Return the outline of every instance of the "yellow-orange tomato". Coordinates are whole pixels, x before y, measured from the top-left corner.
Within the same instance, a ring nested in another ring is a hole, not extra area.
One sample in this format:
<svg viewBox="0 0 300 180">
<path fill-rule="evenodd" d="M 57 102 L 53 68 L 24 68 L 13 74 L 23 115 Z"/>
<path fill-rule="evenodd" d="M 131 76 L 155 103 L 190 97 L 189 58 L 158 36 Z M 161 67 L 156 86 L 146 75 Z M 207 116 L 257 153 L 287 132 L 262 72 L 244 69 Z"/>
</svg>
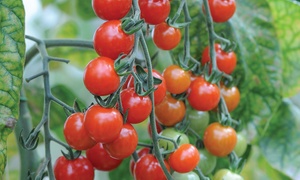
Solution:
<svg viewBox="0 0 300 180">
<path fill-rule="evenodd" d="M 224 86 L 226 85 L 221 84 L 220 87 L 221 95 L 222 95 L 224 99 L 229 112 L 233 111 L 238 105 L 240 101 L 240 94 L 239 90 L 236 86 L 228 87 Z"/>
<path fill-rule="evenodd" d="M 186 71 L 185 71 L 180 67 L 177 65 L 170 65 L 164 70 L 163 75 L 164 78 L 166 82 L 167 91 L 174 94 L 179 94 L 185 92 L 189 87 L 191 83 L 190 73 Z"/>
</svg>

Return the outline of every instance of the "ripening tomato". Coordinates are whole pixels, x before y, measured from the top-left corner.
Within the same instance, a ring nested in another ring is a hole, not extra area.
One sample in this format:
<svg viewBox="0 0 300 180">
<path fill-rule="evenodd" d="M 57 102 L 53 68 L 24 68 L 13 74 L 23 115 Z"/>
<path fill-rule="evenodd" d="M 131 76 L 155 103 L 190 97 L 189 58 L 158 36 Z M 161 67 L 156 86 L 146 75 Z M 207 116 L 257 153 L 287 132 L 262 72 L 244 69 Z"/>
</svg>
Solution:
<svg viewBox="0 0 300 180">
<path fill-rule="evenodd" d="M 135 92 L 134 88 L 128 88 L 121 91 L 120 96 L 122 104 L 123 111 L 124 115 L 127 111 L 127 123 L 137 124 L 147 119 L 147 118 L 150 114 L 152 109 L 152 103 L 149 97 L 150 96 L 140 96 Z"/>
<path fill-rule="evenodd" d="M 236 66 L 237 60 L 236 54 L 233 51 L 227 52 L 222 49 L 221 45 L 216 43 L 214 46 L 215 47 L 216 57 L 216 61 L 218 69 L 223 72 L 227 74 L 231 74 L 234 70 Z M 210 57 L 209 52 L 209 46 L 208 46 L 203 50 L 202 54 L 202 58 L 201 60 L 202 64 L 204 64 L 210 62 L 210 67 L 212 66 Z"/>
<path fill-rule="evenodd" d="M 213 180 L 244 180 L 244 178 L 238 174 L 234 173 L 227 169 L 221 169 L 217 171 L 213 177 Z"/>
<path fill-rule="evenodd" d="M 202 77 L 197 77 L 192 82 L 188 91 L 188 95 L 187 99 L 192 108 L 193 108 L 199 111 L 208 111 L 214 109 L 218 104 L 220 100 L 220 91 L 217 85 L 216 84 L 212 84 L 208 82 Z"/>
<path fill-rule="evenodd" d="M 213 21 L 219 23 L 225 22 L 229 20 L 234 14 L 236 9 L 236 4 L 235 0 L 208 0 L 209 6 L 209 7 Z"/>
<path fill-rule="evenodd" d="M 161 49 L 164 50 L 169 50 L 173 49 L 180 43 L 181 37 L 181 33 L 179 29 L 171 26 L 164 22 L 155 26 L 153 32 L 153 40 L 156 46 Z"/>
<path fill-rule="evenodd" d="M 204 133 L 203 140 L 204 145 L 205 147 L 212 155 L 220 157 L 224 157 L 231 153 L 236 145 L 237 141 L 237 136 L 236 132 L 232 127 L 228 126 L 224 126 L 217 122 L 214 122 L 207 127 Z"/>
<path fill-rule="evenodd" d="M 112 157 L 118 159 L 123 159 L 129 157 L 135 150 L 137 146 L 138 142 L 138 136 L 136 131 L 132 125 L 127 123 L 125 124 L 124 124 L 120 133 L 118 137 L 113 141 L 109 143 L 104 144 L 104 147 L 110 155 Z"/>
<path fill-rule="evenodd" d="M 134 174 L 134 179 L 137 180 L 167 180 L 167 179 L 163 171 L 161 166 L 156 158 L 153 154 L 147 154 L 139 158 L 139 159 L 136 163 L 133 170 Z M 170 167 L 166 161 L 164 161 L 164 163 L 167 169 L 170 171 Z"/>
<path fill-rule="evenodd" d="M 114 60 L 118 58 L 118 56 L 122 53 L 126 55 L 130 53 L 133 48 L 134 44 L 134 36 L 133 34 L 129 35 L 124 32 L 121 27 L 121 21 L 119 20 L 111 20 L 104 23 L 95 31 L 93 39 L 94 43 L 94 48 L 98 55 L 108 57 Z"/>
<path fill-rule="evenodd" d="M 83 81 L 85 86 L 88 90 L 90 92 L 95 95 L 100 96 L 105 96 L 115 92 L 118 88 L 120 84 L 120 78 L 114 68 L 114 62 L 112 59 L 105 57 L 97 57 L 89 62 L 85 68 L 83 75 Z"/>
<path fill-rule="evenodd" d="M 189 72 L 183 70 L 180 66 L 176 65 L 169 65 L 163 72 L 163 76 L 166 82 L 167 91 L 174 94 L 180 94 L 188 90 L 189 87 L 191 83 L 191 80 Z"/>
<path fill-rule="evenodd" d="M 108 143 L 114 141 L 119 135 L 123 126 L 123 118 L 121 114 L 117 109 L 113 108 L 104 108 L 97 104 L 95 104 L 88 108 L 89 109 L 85 112 L 84 121 L 84 126 L 89 135 L 94 141 L 104 143 Z"/>
<path fill-rule="evenodd" d="M 115 20 L 123 18 L 130 10 L 130 9 L 132 5 L 132 0 L 113 0 L 115 1 L 109 0 L 92 0 L 92 7 L 94 11 L 97 16 L 104 20 Z"/>
<path fill-rule="evenodd" d="M 169 138 L 173 140 L 178 143 L 179 146 L 185 144 L 190 144 L 189 139 L 187 135 L 179 131 L 175 130 L 175 128 L 167 128 L 163 130 L 162 131 L 160 134 L 161 136 Z M 164 149 L 167 150 L 174 150 L 175 148 L 174 143 L 165 139 L 159 139 L 159 147 Z"/>
<path fill-rule="evenodd" d="M 210 117 L 209 112 L 205 111 L 198 111 L 194 109 L 190 108 L 187 108 L 186 118 L 189 122 L 189 127 L 194 130 L 197 134 L 202 135 L 204 132 L 209 123 Z"/>
<path fill-rule="evenodd" d="M 168 93 L 163 102 L 155 106 L 155 114 L 158 122 L 163 125 L 166 126 L 173 126 L 179 122 L 184 118 L 186 110 L 185 104 L 180 100 L 178 100 L 174 98 L 169 94 Z"/>
<path fill-rule="evenodd" d="M 147 147 L 142 147 L 144 148 L 139 149 L 137 152 L 139 158 L 140 158 L 145 155 L 150 153 L 151 149 Z M 135 167 L 135 162 L 132 157 L 130 161 L 130 167 L 129 165 L 130 169 L 130 172 L 133 176 L 134 165 Z"/>
<path fill-rule="evenodd" d="M 64 124 L 64 128 L 63 132 L 67 143 L 74 149 L 79 150 L 85 150 L 90 148 L 94 146 L 97 143 L 92 139 L 91 139 L 86 130 L 84 126 L 84 113 L 78 112 L 71 114 L 66 120 Z"/>
<path fill-rule="evenodd" d="M 113 158 L 110 156 L 104 148 L 102 143 L 97 143 L 96 145 L 91 148 L 87 150 L 86 149 L 86 154 L 87 158 L 92 164 L 95 169 L 102 171 L 110 171 L 118 167 L 122 162 L 122 160 Z"/>
<path fill-rule="evenodd" d="M 203 174 L 207 176 L 208 175 L 212 173 L 215 168 L 217 164 L 217 157 L 211 154 L 205 149 L 201 149 L 200 151 L 199 149 L 200 157 L 201 161 L 198 164 L 198 166 Z"/>
<path fill-rule="evenodd" d="M 227 108 L 229 112 L 233 111 L 238 105 L 240 101 L 240 94 L 239 90 L 236 86 L 228 87 L 227 87 L 223 84 L 221 84 L 220 87 L 222 97 L 223 97 L 226 104 Z"/>
<path fill-rule="evenodd" d="M 171 168 L 177 172 L 182 173 L 186 173 L 192 171 L 198 164 L 200 160 L 200 155 L 197 148 L 191 144 L 182 144 L 184 145 L 180 145 L 177 150 L 170 154 L 168 161 Z"/>
<path fill-rule="evenodd" d="M 55 177 L 56 180 L 83 180 L 81 179 L 89 180 L 93 180 L 94 178 L 94 170 L 93 166 L 90 161 L 86 158 L 80 155 L 77 159 L 71 160 L 66 159 L 64 156 L 60 156 L 55 162 L 53 168 L 54 173 Z"/>
<path fill-rule="evenodd" d="M 152 1 L 146 0 L 138 0 L 139 8 L 140 6 L 141 15 L 141 19 L 144 19 L 146 23 L 154 25 L 164 22 L 169 15 L 170 11 L 170 4 L 169 0 L 150 0 Z"/>
<path fill-rule="evenodd" d="M 242 134 L 238 133 L 237 136 L 237 142 L 235 147 L 234 150 L 237 156 L 240 157 L 246 152 L 248 144 L 246 139 Z"/>
</svg>

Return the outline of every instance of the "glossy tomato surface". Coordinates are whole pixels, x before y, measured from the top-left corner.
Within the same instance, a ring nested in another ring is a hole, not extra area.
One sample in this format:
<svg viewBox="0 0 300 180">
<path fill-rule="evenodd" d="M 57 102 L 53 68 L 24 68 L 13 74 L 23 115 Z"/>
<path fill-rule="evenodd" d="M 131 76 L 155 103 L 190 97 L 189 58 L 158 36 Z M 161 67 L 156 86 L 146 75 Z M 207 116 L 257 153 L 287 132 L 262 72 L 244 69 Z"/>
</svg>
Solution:
<svg viewBox="0 0 300 180">
<path fill-rule="evenodd" d="M 188 90 L 189 86 L 190 86 L 191 82 L 190 74 L 186 71 L 183 70 L 180 66 L 176 65 L 169 65 L 163 72 L 163 76 L 166 82 L 167 91 L 174 94 L 180 94 Z"/>
<path fill-rule="evenodd" d="M 129 12 L 132 5 L 132 0 L 92 0 L 92 7 L 94 11 L 97 16 L 104 20 L 117 20 L 122 18 Z"/>
<path fill-rule="evenodd" d="M 113 108 L 104 108 L 97 104 L 95 104 L 88 108 L 89 109 L 85 112 L 84 121 L 84 126 L 89 135 L 93 140 L 97 142 L 106 143 L 114 141 L 119 135 L 123 126 L 123 118 L 121 114 L 117 109 Z"/>
<path fill-rule="evenodd" d="M 215 47 L 216 57 L 216 61 L 218 69 L 223 72 L 227 74 L 231 74 L 234 70 L 236 66 L 237 62 L 237 58 L 235 52 L 232 51 L 228 52 L 224 51 L 221 46 L 221 45 L 216 43 L 214 47 Z M 208 46 L 203 50 L 202 55 L 202 57 L 201 62 L 204 64 L 210 62 L 210 68 L 212 64 L 209 53 L 209 48 Z"/>
<path fill-rule="evenodd" d="M 234 14 L 236 9 L 236 4 L 235 0 L 208 0 L 209 6 L 209 7 L 213 21 L 219 23 L 225 22 L 229 20 Z"/>
<path fill-rule="evenodd" d="M 208 82 L 202 77 L 196 77 L 192 82 L 190 86 L 188 91 L 188 95 L 187 99 L 191 107 L 199 111 L 209 111 L 215 108 L 218 104 L 220 100 L 220 90 L 216 84 L 212 84 Z"/>
<path fill-rule="evenodd" d="M 161 131 L 160 135 L 171 139 L 179 145 L 186 144 L 190 144 L 189 139 L 187 135 L 177 130 L 174 129 L 176 128 L 167 128 Z M 173 142 L 170 141 L 165 139 L 159 139 L 159 144 L 160 148 L 162 148 L 166 150 L 174 150 L 175 147 Z"/>
<path fill-rule="evenodd" d="M 147 155 L 142 156 L 136 163 L 134 167 L 134 179 L 137 180 L 167 180 L 167 179 L 158 161 L 154 155 L 150 154 L 145 154 Z M 166 161 L 164 162 L 168 170 L 170 170 L 170 167 Z"/>
<path fill-rule="evenodd" d="M 93 180 L 94 178 L 94 168 L 91 163 L 88 159 L 82 156 L 78 157 L 77 159 L 71 160 L 66 159 L 64 156 L 60 156 L 55 162 L 53 168 L 54 173 L 55 177 L 56 180 L 83 180 L 81 179 L 89 180 Z"/>
<path fill-rule="evenodd" d="M 115 92 L 118 88 L 120 84 L 120 78 L 114 68 L 114 62 L 112 59 L 105 57 L 97 57 L 89 62 L 85 68 L 84 70 L 83 77 L 83 81 L 86 88 L 93 94 L 99 96 L 103 96 L 108 95 Z"/>
<path fill-rule="evenodd" d="M 64 124 L 64 128 L 63 132 L 67 143 L 73 148 L 77 150 L 85 150 L 90 148 L 94 146 L 96 143 L 89 135 L 84 126 L 84 114 L 80 112 L 78 112 L 70 115 L 66 120 Z"/>
<path fill-rule="evenodd" d="M 123 114 L 128 113 L 127 116 L 127 123 L 131 123 L 133 124 L 140 123 L 145 120 L 146 120 L 149 115 L 150 115 L 152 108 L 152 103 L 149 97 L 150 96 L 140 96 L 135 92 L 134 88 L 128 88 L 123 90 L 122 90 L 120 94 L 122 105 L 123 110 Z"/>
<path fill-rule="evenodd" d="M 138 142 L 138 135 L 136 131 L 132 125 L 128 123 L 124 124 L 120 133 L 118 137 L 112 142 L 105 144 L 104 143 L 104 147 L 110 155 L 112 157 L 118 159 L 123 159 L 129 157 L 135 150 L 137 146 Z"/>
<path fill-rule="evenodd" d="M 150 154 L 151 149 L 147 147 L 144 147 L 138 150 L 137 151 L 138 157 L 140 158 L 145 155 L 148 154 Z M 134 165 L 135 167 L 135 160 L 134 162 L 133 158 L 131 158 L 130 163 L 130 172 L 133 176 Z"/>
<path fill-rule="evenodd" d="M 173 49 L 180 43 L 181 37 L 181 33 L 179 29 L 171 26 L 164 22 L 155 26 L 153 32 L 153 40 L 156 46 L 161 49 L 164 50 L 169 50 Z"/>
<path fill-rule="evenodd" d="M 228 111 L 231 112 L 237 107 L 240 101 L 240 93 L 239 89 L 235 86 L 229 87 L 227 87 L 223 84 L 220 85 L 221 94 L 223 97 L 227 107 Z"/>
<path fill-rule="evenodd" d="M 212 173 L 215 168 L 217 164 L 217 157 L 211 154 L 205 149 L 201 149 L 199 150 L 200 156 L 201 161 L 198 164 L 198 166 L 203 174 L 207 176 L 208 175 Z"/>
<path fill-rule="evenodd" d="M 134 35 L 129 35 L 124 32 L 121 27 L 121 21 L 119 20 L 111 20 L 104 23 L 95 31 L 93 39 L 94 43 L 94 48 L 98 55 L 108 57 L 114 60 L 118 58 L 118 56 L 122 53 L 126 55 L 130 53 L 133 48 L 134 44 Z"/>
<path fill-rule="evenodd" d="M 110 171 L 118 167 L 122 162 L 122 160 L 113 158 L 110 156 L 104 148 L 102 143 L 97 143 L 96 145 L 91 148 L 87 150 L 86 149 L 86 154 L 87 158 L 92 164 L 95 169 L 102 171 Z"/>
<path fill-rule="evenodd" d="M 204 133 L 203 140 L 205 148 L 209 151 L 212 155 L 220 157 L 224 157 L 231 153 L 233 150 L 237 142 L 237 136 L 236 132 L 232 127 L 228 126 L 224 126 L 217 122 L 214 122 L 207 127 Z"/>
<path fill-rule="evenodd" d="M 170 4 L 169 0 L 138 0 L 138 2 L 141 12 L 141 19 L 144 19 L 146 23 L 154 25 L 164 22 L 169 15 L 170 11 Z"/>
</svg>

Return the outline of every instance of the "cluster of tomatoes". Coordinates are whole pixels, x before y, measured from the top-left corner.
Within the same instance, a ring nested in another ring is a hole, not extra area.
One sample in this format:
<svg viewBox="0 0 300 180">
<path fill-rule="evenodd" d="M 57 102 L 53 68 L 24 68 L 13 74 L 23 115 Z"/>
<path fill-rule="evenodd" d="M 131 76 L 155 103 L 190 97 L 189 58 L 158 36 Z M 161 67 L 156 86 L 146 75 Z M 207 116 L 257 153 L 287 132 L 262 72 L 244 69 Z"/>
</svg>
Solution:
<svg viewBox="0 0 300 180">
<path fill-rule="evenodd" d="M 122 78 L 115 69 L 115 61 L 121 57 L 129 56 L 135 45 L 135 34 L 128 34 L 123 29 L 121 19 L 131 12 L 133 0 L 114 1 L 106 0 L 93 0 L 92 4 L 95 14 L 105 21 L 94 33 L 94 48 L 99 56 L 89 62 L 85 68 L 83 80 L 85 86 L 93 96 L 103 97 L 118 92 L 118 100 L 113 106 L 105 107 L 97 103 L 92 105 L 84 112 L 76 112 L 68 117 L 64 126 L 64 132 L 65 138 L 70 147 L 77 150 L 86 152 L 86 157 L 82 156 L 74 159 L 68 159 L 62 155 L 55 163 L 54 170 L 56 179 L 94 179 L 94 169 L 102 171 L 110 171 L 119 166 L 124 159 L 130 156 L 136 151 L 138 144 L 138 135 L 133 125 L 145 121 L 154 110 L 159 142 L 160 149 L 166 153 L 164 162 L 167 169 L 171 172 L 174 178 L 190 177 L 190 179 L 199 179 L 198 175 L 193 170 L 198 166 L 204 175 L 208 175 L 212 173 L 216 165 L 217 157 L 224 157 L 229 155 L 236 147 L 239 137 L 234 129 L 229 126 L 225 126 L 218 122 L 209 124 L 209 111 L 218 111 L 218 105 L 222 96 L 230 113 L 239 104 L 240 94 L 236 86 L 226 87 L 224 83 L 214 84 L 206 80 L 204 76 L 195 75 L 190 71 L 186 71 L 178 65 L 172 65 L 168 67 L 161 73 L 153 69 L 152 76 L 161 81 L 154 86 L 154 93 L 153 103 L 148 95 L 140 95 L 136 89 L 136 77 L 131 74 L 126 78 L 126 82 L 121 84 Z M 152 38 L 157 47 L 164 50 L 170 50 L 176 47 L 181 41 L 181 32 L 179 28 L 169 25 L 166 21 L 170 13 L 171 5 L 169 0 L 159 0 L 155 1 L 143 0 L 137 0 L 140 11 L 140 18 L 153 29 Z M 145 147 L 137 151 L 138 159 L 130 161 L 130 170 L 135 180 L 144 180 L 151 179 L 162 180 L 166 178 L 161 166 L 151 148 Z M 212 19 L 216 22 L 226 22 L 235 12 L 235 1 L 208 0 Z M 216 59 L 218 70 L 230 75 L 234 70 L 237 62 L 235 52 L 227 52 L 222 49 L 220 44 L 215 44 Z M 188 130 L 192 131 L 202 138 L 205 149 L 199 149 L 189 141 Z M 202 53 L 201 64 L 207 64 L 211 68 L 212 63 L 209 54 L 208 46 Z M 222 176 L 219 171 L 215 177 L 237 176 L 242 179 L 239 175 L 233 173 L 228 170 L 222 170 Z M 189 126 L 182 132 L 174 126 L 184 121 L 188 122 Z M 245 152 L 245 148 L 237 150 L 239 156 Z M 176 95 L 182 95 L 186 98 L 176 98 Z M 149 129 L 149 134 L 154 133 Z M 143 71 L 147 73 L 147 68 Z"/>
</svg>

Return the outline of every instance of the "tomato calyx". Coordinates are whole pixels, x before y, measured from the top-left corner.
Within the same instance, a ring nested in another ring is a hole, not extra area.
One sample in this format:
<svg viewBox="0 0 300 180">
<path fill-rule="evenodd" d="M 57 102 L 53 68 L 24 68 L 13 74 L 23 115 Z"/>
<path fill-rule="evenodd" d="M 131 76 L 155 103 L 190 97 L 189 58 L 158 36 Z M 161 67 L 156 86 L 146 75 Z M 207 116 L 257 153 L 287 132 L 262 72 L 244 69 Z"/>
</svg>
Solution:
<svg viewBox="0 0 300 180">
<path fill-rule="evenodd" d="M 65 152 L 61 150 L 61 152 L 66 159 L 71 160 L 78 159 L 76 158 L 80 157 L 82 151 L 76 150 L 74 153 L 73 150 L 70 148 L 68 148 L 68 153 L 65 153 Z"/>
<path fill-rule="evenodd" d="M 126 19 L 125 17 L 122 21 L 121 27 L 125 33 L 131 35 L 129 34 L 133 34 L 138 31 L 142 28 L 145 22 L 143 19 L 135 19 L 128 17 Z"/>
</svg>

